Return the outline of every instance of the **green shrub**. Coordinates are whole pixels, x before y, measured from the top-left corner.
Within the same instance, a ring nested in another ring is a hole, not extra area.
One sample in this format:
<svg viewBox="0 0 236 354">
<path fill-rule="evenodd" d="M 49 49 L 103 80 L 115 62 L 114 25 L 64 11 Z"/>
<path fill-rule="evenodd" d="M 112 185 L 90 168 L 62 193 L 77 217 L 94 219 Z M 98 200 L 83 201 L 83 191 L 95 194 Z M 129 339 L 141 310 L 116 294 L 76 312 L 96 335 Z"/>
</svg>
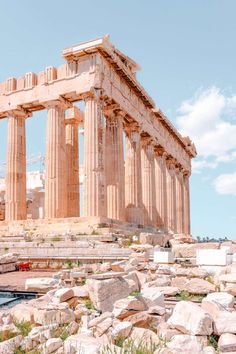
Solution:
<svg viewBox="0 0 236 354">
<path fill-rule="evenodd" d="M 25 337 L 26 336 L 27 336 L 32 329 L 32 324 L 29 322 L 27 322 L 23 321 L 19 322 L 15 320 L 14 323 L 15 325 L 18 329 L 21 335 Z"/>
</svg>

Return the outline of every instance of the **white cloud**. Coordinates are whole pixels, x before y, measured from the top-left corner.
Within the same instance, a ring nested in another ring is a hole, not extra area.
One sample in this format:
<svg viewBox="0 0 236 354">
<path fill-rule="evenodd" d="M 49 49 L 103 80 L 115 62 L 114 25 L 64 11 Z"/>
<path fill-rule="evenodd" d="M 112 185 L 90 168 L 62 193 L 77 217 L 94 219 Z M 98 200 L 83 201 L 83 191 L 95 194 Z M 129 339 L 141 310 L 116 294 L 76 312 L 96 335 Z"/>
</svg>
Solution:
<svg viewBox="0 0 236 354">
<path fill-rule="evenodd" d="M 192 159 L 192 168 L 193 172 L 197 173 L 201 173 L 203 169 L 208 168 L 213 169 L 217 167 L 217 163 L 215 162 L 210 162 L 210 161 L 194 159 L 193 161 Z"/>
<path fill-rule="evenodd" d="M 198 156 L 202 158 L 201 161 L 195 161 L 195 171 L 199 172 L 203 168 L 214 168 L 221 162 L 229 162 L 236 158 L 236 125 L 233 120 L 236 119 L 236 95 L 228 96 L 224 95 L 216 86 L 209 89 L 195 95 L 193 99 L 183 102 L 178 110 L 179 114 L 177 118 L 177 124 L 180 131 L 183 135 L 188 135 L 192 139 L 196 146 L 198 152 Z"/>
<path fill-rule="evenodd" d="M 236 196 L 236 172 L 229 174 L 224 174 L 220 175 L 214 180 L 213 184 L 216 190 L 219 194 L 226 195 L 232 195 Z"/>
</svg>

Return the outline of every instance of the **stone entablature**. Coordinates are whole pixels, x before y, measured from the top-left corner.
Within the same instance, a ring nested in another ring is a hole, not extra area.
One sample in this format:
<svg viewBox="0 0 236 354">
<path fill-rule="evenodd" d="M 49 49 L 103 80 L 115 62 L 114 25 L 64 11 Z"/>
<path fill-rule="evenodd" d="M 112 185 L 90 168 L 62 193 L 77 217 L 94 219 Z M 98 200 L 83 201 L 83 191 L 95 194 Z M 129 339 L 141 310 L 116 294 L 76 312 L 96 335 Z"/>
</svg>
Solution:
<svg viewBox="0 0 236 354">
<path fill-rule="evenodd" d="M 78 178 L 77 174 L 78 166 L 72 163 L 78 158 L 77 140 L 78 123 L 84 123 L 84 181 L 85 189 L 84 200 L 85 216 L 93 216 L 108 217 L 142 224 L 151 221 L 152 226 L 161 224 L 178 233 L 189 233 L 189 227 L 185 227 L 183 221 L 176 220 L 176 195 L 181 196 L 182 202 L 178 204 L 178 215 L 189 215 L 189 205 L 183 211 L 181 206 L 188 202 L 188 177 L 191 173 L 191 160 L 196 154 L 195 148 L 189 138 L 182 137 L 159 109 L 136 79 L 136 72 L 139 68 L 137 64 L 114 47 L 109 41 L 108 36 L 63 50 L 63 56 L 68 62 L 57 68 L 48 67 L 37 75 L 30 72 L 19 78 L 10 78 L 0 85 L 0 118 L 8 118 L 9 122 L 8 140 L 7 195 L 6 212 L 8 220 L 25 219 L 25 205 L 22 200 L 25 194 L 25 118 L 32 116 L 33 111 L 48 109 L 46 161 L 45 217 L 52 218 L 71 216 L 78 216 L 79 206 Z M 166 179 L 168 183 L 162 182 L 158 188 L 167 188 L 167 199 L 170 198 L 171 202 L 161 213 L 157 209 L 158 202 L 152 191 L 156 191 L 155 163 L 157 149 L 159 157 L 165 154 L 161 170 L 156 168 L 162 181 Z M 129 157 L 124 164 L 122 135 L 125 130 L 126 136 L 126 147 Z M 86 105 L 84 114 L 72 104 L 83 99 Z M 118 177 L 106 167 L 109 159 L 109 165 L 117 171 Z M 144 148 L 143 138 L 153 146 Z M 175 220 L 166 222 L 169 212 Z M 153 213 L 144 217 L 144 209 Z M 69 116 L 65 116 L 65 109 L 71 109 Z M 126 202 L 126 217 L 122 210 Z M 172 161 L 173 168 L 169 169 L 169 161 Z M 16 143 L 14 152 L 10 147 Z M 140 172 L 144 165 L 146 173 Z M 16 190 L 17 200 L 13 201 Z M 20 180 L 16 180 L 20 170 Z M 153 175 L 150 180 L 148 170 Z M 114 142 L 108 147 L 109 140 Z M 73 199 L 74 206 L 69 205 Z M 126 188 L 124 193 L 124 180 Z M 174 190 L 178 185 L 178 191 Z"/>
</svg>

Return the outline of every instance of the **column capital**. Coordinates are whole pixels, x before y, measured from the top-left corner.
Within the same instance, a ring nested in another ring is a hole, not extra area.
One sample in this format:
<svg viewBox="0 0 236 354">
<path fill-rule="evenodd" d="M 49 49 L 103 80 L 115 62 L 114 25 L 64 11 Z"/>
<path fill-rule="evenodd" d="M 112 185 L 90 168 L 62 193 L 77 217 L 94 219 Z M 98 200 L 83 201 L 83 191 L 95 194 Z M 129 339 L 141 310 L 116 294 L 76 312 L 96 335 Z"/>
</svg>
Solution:
<svg viewBox="0 0 236 354">
<path fill-rule="evenodd" d="M 184 177 L 188 177 L 189 178 L 191 174 L 191 172 L 183 169 L 183 175 Z"/>
<path fill-rule="evenodd" d="M 65 124 L 74 124 L 78 125 L 80 123 L 84 121 L 84 114 L 78 107 L 74 106 L 68 110 L 65 119 Z"/>
<path fill-rule="evenodd" d="M 99 101 L 102 101 L 102 95 L 104 91 L 103 89 L 99 88 L 92 87 L 89 92 L 86 93 L 82 95 L 82 98 L 85 102 L 92 99 Z"/>
<path fill-rule="evenodd" d="M 73 108 L 73 104 L 62 96 L 59 96 L 58 99 L 56 99 L 48 101 L 42 103 L 43 106 L 47 109 L 58 107 L 60 107 L 64 109 Z"/>
<path fill-rule="evenodd" d="M 169 156 L 167 156 L 166 161 L 167 167 L 171 170 L 175 170 L 176 166 L 176 162 L 175 159 Z"/>
<path fill-rule="evenodd" d="M 125 125 L 125 130 L 127 134 L 136 133 L 141 134 L 141 129 L 137 122 L 133 121 L 134 122 L 130 122 L 130 123 Z"/>
<path fill-rule="evenodd" d="M 20 107 L 18 108 L 13 110 L 9 110 L 7 113 L 8 118 L 9 117 L 24 118 L 32 117 L 32 113 L 28 111 L 22 107 Z"/>
<path fill-rule="evenodd" d="M 163 147 L 161 146 L 154 146 L 154 150 L 156 154 L 156 155 L 161 156 L 163 156 L 165 153 L 165 151 Z"/>
</svg>

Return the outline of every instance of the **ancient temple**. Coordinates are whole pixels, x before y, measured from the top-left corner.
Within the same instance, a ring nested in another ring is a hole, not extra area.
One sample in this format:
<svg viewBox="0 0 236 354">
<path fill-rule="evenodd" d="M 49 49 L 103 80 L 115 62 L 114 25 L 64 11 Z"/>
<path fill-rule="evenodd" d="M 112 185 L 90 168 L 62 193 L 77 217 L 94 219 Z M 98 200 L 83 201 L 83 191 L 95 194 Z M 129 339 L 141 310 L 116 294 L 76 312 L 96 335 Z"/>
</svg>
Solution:
<svg viewBox="0 0 236 354">
<path fill-rule="evenodd" d="M 112 45 L 107 37 L 105 37 L 64 49 L 62 53 L 66 63 L 57 68 L 51 66 L 37 74 L 30 72 L 19 78 L 11 78 L 0 84 L 0 119 L 8 119 L 8 131 L 5 222 L 27 219 L 26 196 L 26 138 L 25 129 L 26 119 L 33 116 L 34 111 L 47 110 L 46 162 L 45 167 L 45 219 L 80 217 L 79 168 L 78 126 L 83 123 L 84 131 L 84 218 L 98 218 L 168 230 L 180 234 L 190 234 L 189 180 L 191 173 L 191 160 L 196 154 L 195 146 L 188 137 L 182 137 L 149 96 L 137 80 L 136 73 L 140 66 Z M 84 112 L 74 105 L 82 99 L 84 103 Z"/>
</svg>

